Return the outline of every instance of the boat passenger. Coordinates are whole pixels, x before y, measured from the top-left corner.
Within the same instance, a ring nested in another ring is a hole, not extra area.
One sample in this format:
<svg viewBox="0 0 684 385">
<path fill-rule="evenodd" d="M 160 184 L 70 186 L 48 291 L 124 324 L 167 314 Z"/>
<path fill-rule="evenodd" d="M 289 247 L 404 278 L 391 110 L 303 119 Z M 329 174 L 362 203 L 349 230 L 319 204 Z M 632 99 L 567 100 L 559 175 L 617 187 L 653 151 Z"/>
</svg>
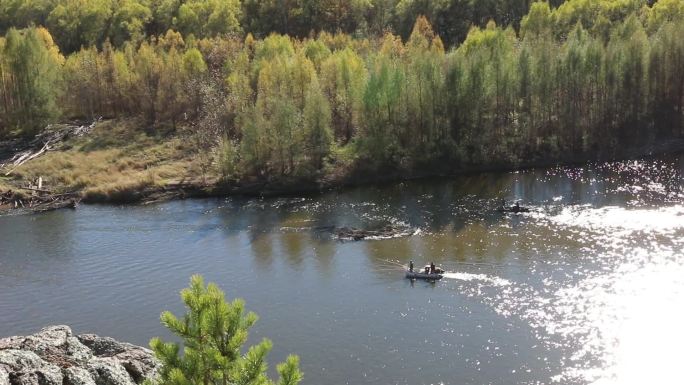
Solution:
<svg viewBox="0 0 684 385">
<path fill-rule="evenodd" d="M 434 262 L 431 262 L 430 265 L 430 274 L 435 274 L 435 266 Z"/>
<path fill-rule="evenodd" d="M 410 272 L 413 272 L 414 268 L 414 264 L 412 260 L 410 260 L 409 269 Z"/>
</svg>

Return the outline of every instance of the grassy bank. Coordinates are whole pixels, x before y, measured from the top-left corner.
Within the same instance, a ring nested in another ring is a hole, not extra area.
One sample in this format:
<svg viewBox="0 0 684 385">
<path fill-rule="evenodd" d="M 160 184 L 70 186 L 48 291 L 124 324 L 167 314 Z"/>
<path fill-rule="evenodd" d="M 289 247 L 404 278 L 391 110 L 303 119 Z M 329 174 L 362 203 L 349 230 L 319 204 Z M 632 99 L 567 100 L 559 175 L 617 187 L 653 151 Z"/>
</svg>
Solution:
<svg viewBox="0 0 684 385">
<path fill-rule="evenodd" d="M 86 202 L 132 202 L 141 200 L 147 194 L 162 190 L 169 185 L 200 183 L 216 177 L 202 170 L 197 159 L 197 154 L 182 133 L 157 133 L 152 136 L 140 129 L 140 123 L 135 119 L 106 121 L 96 125 L 90 133 L 82 137 L 71 138 L 62 143 L 53 150 L 16 168 L 10 175 L 0 180 L 0 190 L 14 189 L 34 184 L 38 178 L 42 176 L 44 189 L 57 193 L 80 192 Z"/>
<path fill-rule="evenodd" d="M 187 196 L 254 195 L 279 195 L 317 191 L 326 188 L 438 176 L 451 176 L 465 173 L 495 171 L 612 159 L 635 158 L 669 152 L 683 151 L 683 141 L 663 141 L 656 145 L 628 148 L 618 153 L 541 159 L 534 162 L 514 164 L 509 163 L 469 164 L 443 163 L 441 167 L 420 165 L 369 166 L 367 162 L 347 156 L 342 151 L 325 168 L 326 172 L 304 178 L 291 176 L 249 177 L 227 181 L 220 178 L 220 161 L 215 150 L 205 150 L 197 141 L 191 129 L 148 132 L 141 128 L 141 122 L 135 119 L 100 121 L 86 136 L 69 138 L 45 154 L 18 167 L 8 176 L 4 176 L 7 168 L 0 175 L 0 193 L 10 190 L 19 191 L 20 196 L 29 196 L 31 191 L 17 189 L 33 185 L 40 176 L 43 180 L 43 188 L 57 194 L 77 192 L 85 202 L 129 203 L 170 199 Z"/>
</svg>

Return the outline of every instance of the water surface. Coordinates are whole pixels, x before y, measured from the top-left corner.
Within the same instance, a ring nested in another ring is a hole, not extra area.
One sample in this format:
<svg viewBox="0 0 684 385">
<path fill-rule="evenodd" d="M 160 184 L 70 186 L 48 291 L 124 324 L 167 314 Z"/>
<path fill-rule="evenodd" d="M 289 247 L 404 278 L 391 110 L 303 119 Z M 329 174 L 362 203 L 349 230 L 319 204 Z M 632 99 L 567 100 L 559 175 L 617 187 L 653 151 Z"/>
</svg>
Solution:
<svg viewBox="0 0 684 385">
<path fill-rule="evenodd" d="M 155 335 L 168 337 L 158 320 L 161 310 L 183 311 L 177 294 L 195 272 L 220 285 L 230 297 L 242 297 L 261 318 L 251 336 L 252 342 L 267 336 L 275 342 L 269 361 L 274 365 L 292 351 L 300 354 L 306 384 L 535 384 L 540 383 L 587 384 L 676 383 L 680 377 L 679 361 L 684 343 L 682 300 L 684 289 L 684 156 L 655 159 L 470 176 L 447 180 L 419 181 L 342 190 L 319 195 L 274 199 L 214 199 L 181 201 L 145 206 L 87 206 L 39 215 L 0 217 L 0 335 L 27 334 L 49 324 L 70 324 L 77 333 L 92 332 L 144 345 Z M 413 228 L 413 236 L 348 243 L 335 239 L 330 230 L 334 226 L 379 227 L 389 224 Z M 445 279 L 434 284 L 404 280 L 400 265 L 412 258 L 418 264 L 434 261 L 450 270 Z M 530 214 L 502 215 L 495 210 L 501 199 L 519 199 L 532 208 Z"/>
</svg>

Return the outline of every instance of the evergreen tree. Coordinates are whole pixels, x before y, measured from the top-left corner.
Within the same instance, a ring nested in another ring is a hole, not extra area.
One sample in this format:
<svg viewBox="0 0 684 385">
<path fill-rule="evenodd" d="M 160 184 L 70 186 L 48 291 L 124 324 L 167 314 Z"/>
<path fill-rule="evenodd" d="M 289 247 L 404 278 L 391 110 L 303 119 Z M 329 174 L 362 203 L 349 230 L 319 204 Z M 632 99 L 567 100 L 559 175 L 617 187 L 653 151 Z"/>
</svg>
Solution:
<svg viewBox="0 0 684 385">
<path fill-rule="evenodd" d="M 163 364 L 158 383 L 165 385 L 221 385 L 254 384 L 262 385 L 275 384 L 267 376 L 266 354 L 272 349 L 272 343 L 266 339 L 248 349 L 246 353 L 241 352 L 247 339 L 249 330 L 257 320 L 257 316 L 252 312 L 245 314 L 243 300 L 226 301 L 224 293 L 213 282 L 205 286 L 201 276 L 196 275 L 191 278 L 190 287 L 181 291 L 181 297 L 187 310 L 186 314 L 180 319 L 168 311 L 161 314 L 161 323 L 182 340 L 183 352 L 179 343 L 165 343 L 159 338 L 152 339 L 150 345 L 156 356 Z M 280 377 L 277 385 L 297 385 L 302 379 L 298 356 L 290 355 L 285 362 L 277 366 Z"/>
</svg>

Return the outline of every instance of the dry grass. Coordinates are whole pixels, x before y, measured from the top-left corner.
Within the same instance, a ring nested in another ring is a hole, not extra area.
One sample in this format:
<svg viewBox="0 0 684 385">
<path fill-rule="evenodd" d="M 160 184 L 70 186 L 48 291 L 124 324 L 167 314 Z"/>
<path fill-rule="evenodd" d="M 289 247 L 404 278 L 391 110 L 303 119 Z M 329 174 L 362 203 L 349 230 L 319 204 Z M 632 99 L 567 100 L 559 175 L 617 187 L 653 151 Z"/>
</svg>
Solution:
<svg viewBox="0 0 684 385">
<path fill-rule="evenodd" d="M 135 201 L 145 189 L 159 187 L 171 182 L 186 179 L 196 171 L 196 166 L 192 149 L 179 137 L 156 137 L 147 135 L 130 119 L 129 121 L 111 121 L 100 123 L 87 137 L 69 140 L 62 149 L 48 153 L 19 167 L 14 173 L 11 183 L 24 184 L 42 176 L 45 188 L 62 192 L 82 191 L 86 199 L 93 201 Z"/>
</svg>

